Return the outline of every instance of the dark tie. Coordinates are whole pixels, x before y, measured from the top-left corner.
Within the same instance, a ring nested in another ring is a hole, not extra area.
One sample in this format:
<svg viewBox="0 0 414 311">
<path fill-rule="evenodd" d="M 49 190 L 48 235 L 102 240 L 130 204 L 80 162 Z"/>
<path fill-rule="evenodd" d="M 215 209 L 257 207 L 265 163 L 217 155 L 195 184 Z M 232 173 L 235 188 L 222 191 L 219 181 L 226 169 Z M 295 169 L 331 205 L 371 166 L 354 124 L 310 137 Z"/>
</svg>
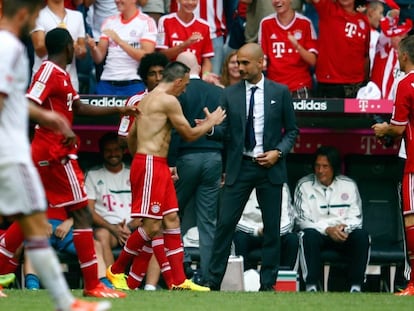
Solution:
<svg viewBox="0 0 414 311">
<path fill-rule="evenodd" d="M 258 87 L 254 86 L 250 88 L 251 93 L 249 106 L 249 110 L 246 124 L 245 137 L 245 147 L 247 151 L 252 151 L 254 148 L 256 144 L 254 126 L 254 120 L 253 113 L 255 101 L 254 100 L 254 94 Z"/>
</svg>

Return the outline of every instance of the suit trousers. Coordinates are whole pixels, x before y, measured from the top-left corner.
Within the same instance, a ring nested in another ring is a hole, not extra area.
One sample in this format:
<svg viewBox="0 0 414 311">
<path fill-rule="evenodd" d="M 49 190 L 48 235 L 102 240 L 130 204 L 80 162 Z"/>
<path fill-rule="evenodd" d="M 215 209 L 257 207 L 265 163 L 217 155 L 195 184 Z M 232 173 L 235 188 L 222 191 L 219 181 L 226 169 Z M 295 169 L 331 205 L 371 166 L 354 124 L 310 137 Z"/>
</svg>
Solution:
<svg viewBox="0 0 414 311">
<path fill-rule="evenodd" d="M 262 215 L 264 227 L 264 231 L 262 251 L 262 264 L 260 274 L 261 287 L 268 289 L 272 287 L 276 282 L 280 259 L 280 227 L 282 184 L 272 184 L 268 178 L 268 169 L 261 166 L 251 161 L 243 159 L 240 171 L 236 180 L 233 184 L 229 185 L 225 184 L 221 196 L 215 236 L 214 238 L 213 251 L 209 268 L 209 278 L 208 283 L 214 289 L 219 289 L 225 273 L 236 226 L 241 216 L 247 201 L 253 188 L 256 188 L 258 202 L 262 209 Z"/>
<path fill-rule="evenodd" d="M 185 213 L 187 208 L 195 208 L 196 223 L 199 233 L 200 268 L 202 275 L 202 280 L 207 277 L 213 242 L 215 231 L 217 216 L 217 204 L 219 195 L 222 172 L 222 163 L 221 152 L 213 152 L 191 153 L 180 156 L 177 160 L 176 165 L 179 178 L 175 184 L 180 211 L 179 211 L 181 218 Z M 194 203 L 189 205 L 190 201 Z"/>
</svg>

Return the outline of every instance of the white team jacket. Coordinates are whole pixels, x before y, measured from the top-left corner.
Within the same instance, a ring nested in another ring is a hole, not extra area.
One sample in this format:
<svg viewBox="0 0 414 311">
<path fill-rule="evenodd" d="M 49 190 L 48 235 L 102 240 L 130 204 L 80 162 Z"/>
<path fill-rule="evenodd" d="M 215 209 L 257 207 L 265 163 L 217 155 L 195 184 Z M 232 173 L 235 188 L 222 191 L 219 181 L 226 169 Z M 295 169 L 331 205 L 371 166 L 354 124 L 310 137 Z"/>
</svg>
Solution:
<svg viewBox="0 0 414 311">
<path fill-rule="evenodd" d="M 362 203 L 356 183 L 350 178 L 343 175 L 336 176 L 330 186 L 326 187 L 319 183 L 314 174 L 310 174 L 299 180 L 296 187 L 294 195 L 294 206 L 297 216 L 296 221 L 300 229 L 313 228 L 326 235 L 325 230 L 328 227 L 343 223 L 347 225 L 345 232 L 351 232 L 355 229 L 362 228 Z"/>
</svg>

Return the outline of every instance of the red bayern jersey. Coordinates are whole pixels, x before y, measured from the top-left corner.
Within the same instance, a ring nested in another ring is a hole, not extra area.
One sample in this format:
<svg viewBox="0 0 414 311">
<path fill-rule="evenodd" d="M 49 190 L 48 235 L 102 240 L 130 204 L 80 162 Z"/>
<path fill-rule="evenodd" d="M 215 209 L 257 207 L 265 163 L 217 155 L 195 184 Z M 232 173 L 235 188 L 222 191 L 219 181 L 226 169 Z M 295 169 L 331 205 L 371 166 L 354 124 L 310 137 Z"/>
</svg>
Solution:
<svg viewBox="0 0 414 311">
<path fill-rule="evenodd" d="M 55 111 L 66 117 L 71 124 L 73 123 L 73 114 L 72 107 L 73 101 L 79 99 L 79 96 L 71 84 L 70 76 L 66 71 L 50 61 L 44 61 L 39 69 L 33 78 L 32 83 L 26 95 L 26 97 L 41 105 L 43 108 Z M 41 135 L 49 144 L 58 144 L 61 140 L 61 134 L 56 134 L 52 131 L 46 128 L 40 126 L 36 131 L 36 135 Z"/>
<path fill-rule="evenodd" d="M 260 45 L 261 45 L 267 60 L 267 78 L 280 83 L 287 84 L 291 92 L 303 87 L 312 88 L 312 79 L 310 71 L 310 66 L 303 59 L 288 38 L 288 33 L 292 34 L 303 48 L 313 53 L 317 54 L 317 36 L 310 20 L 306 17 L 296 12 L 291 23 L 285 26 L 278 21 L 276 13 L 266 17 L 261 21 L 259 30 L 258 39 Z"/>
<path fill-rule="evenodd" d="M 394 125 L 401 126 L 406 126 L 405 133 L 405 139 L 407 159 L 405 165 L 405 173 L 414 173 L 414 71 L 411 71 L 404 77 L 400 80 L 397 86 L 396 97 L 394 103 L 392 118 L 390 123 Z"/>
<path fill-rule="evenodd" d="M 365 79 L 367 59 L 369 54 L 370 32 L 370 27 L 367 19 L 365 15 L 357 12 L 352 14 L 345 12 L 339 4 L 330 0 L 322 0 L 314 4 L 319 16 L 319 54 L 316 69 L 316 76 L 318 81 L 324 83 L 336 83 L 340 84 L 349 83 L 357 83 L 361 82 Z"/>
<path fill-rule="evenodd" d="M 187 50 L 195 54 L 200 65 L 202 64 L 202 58 L 210 58 L 214 56 L 214 51 L 211 39 L 210 38 L 210 30 L 208 24 L 204 20 L 194 17 L 188 24 L 179 19 L 176 13 L 170 13 L 172 14 L 165 15 L 160 18 L 158 25 L 157 49 L 167 49 L 179 45 L 185 41 L 194 33 L 200 33 L 203 39 L 189 46 Z"/>
</svg>

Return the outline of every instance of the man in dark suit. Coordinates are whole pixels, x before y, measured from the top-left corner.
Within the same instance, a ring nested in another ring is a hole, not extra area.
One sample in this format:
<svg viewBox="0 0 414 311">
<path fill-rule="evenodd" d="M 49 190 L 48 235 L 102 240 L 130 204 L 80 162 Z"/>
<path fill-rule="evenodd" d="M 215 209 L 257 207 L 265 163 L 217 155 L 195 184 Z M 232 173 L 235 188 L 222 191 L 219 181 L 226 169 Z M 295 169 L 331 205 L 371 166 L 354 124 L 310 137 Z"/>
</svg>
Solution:
<svg viewBox="0 0 414 311">
<path fill-rule="evenodd" d="M 213 245 L 217 215 L 217 205 L 222 173 L 222 153 L 223 145 L 222 141 L 211 140 L 204 136 L 193 142 L 186 142 L 175 132 L 170 143 L 169 165 L 177 168 L 178 179 L 175 184 L 181 217 L 185 217 L 184 213 L 190 212 L 190 208 L 194 209 L 199 236 L 200 265 L 202 281 L 207 277 L 210 258 Z M 185 92 L 178 97 L 186 118 L 191 124 L 195 125 L 195 120 L 204 118 L 203 108 L 206 107 L 210 110 L 215 110 L 218 106 L 223 89 L 200 79 L 201 66 L 198 64 L 196 56 L 192 52 L 186 51 L 179 54 L 176 60 L 182 62 L 190 68 L 190 81 L 186 88 Z M 182 235 L 186 232 L 182 226 Z M 174 161 L 174 154 L 177 160 Z"/>
<path fill-rule="evenodd" d="M 225 171 L 226 175 L 219 211 L 213 248 L 213 252 L 209 267 L 209 277 L 208 284 L 212 290 L 219 290 L 226 268 L 234 232 L 250 194 L 252 190 L 256 188 L 258 202 L 261 207 L 264 227 L 264 238 L 262 250 L 262 262 L 260 275 L 261 291 L 273 290 L 277 277 L 280 254 L 280 234 L 281 197 L 283 184 L 287 179 L 285 156 L 293 147 L 298 131 L 294 110 L 290 93 L 287 87 L 266 79 L 263 74 L 264 60 L 263 52 L 260 46 L 254 43 L 248 43 L 239 49 L 237 56 L 242 81 L 225 89 L 220 104 L 226 111 L 227 117 L 223 124 L 213 128 L 211 133 L 214 138 L 223 138 L 225 143 L 226 161 Z"/>
</svg>

